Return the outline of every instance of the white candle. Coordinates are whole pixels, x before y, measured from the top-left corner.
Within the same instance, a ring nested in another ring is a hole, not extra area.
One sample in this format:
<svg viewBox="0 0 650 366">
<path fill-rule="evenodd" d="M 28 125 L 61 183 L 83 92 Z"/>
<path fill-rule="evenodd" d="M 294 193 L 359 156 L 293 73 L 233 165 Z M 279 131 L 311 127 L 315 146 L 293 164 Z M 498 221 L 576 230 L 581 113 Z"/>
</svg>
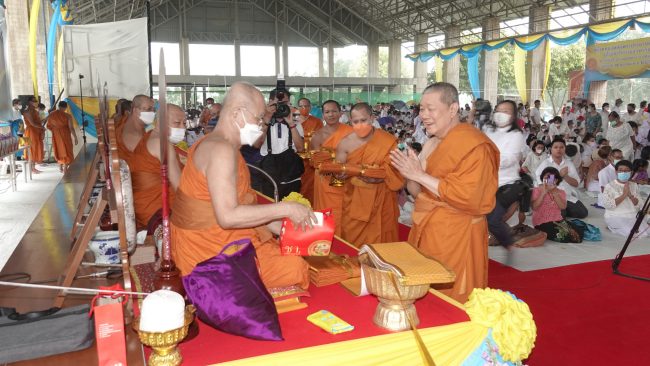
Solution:
<svg viewBox="0 0 650 366">
<path fill-rule="evenodd" d="M 141 314 L 139 329 L 146 332 L 164 332 L 180 328 L 184 325 L 184 315 L 185 305 L 183 297 L 179 294 L 175 292 L 167 290 L 158 290 L 150 294 L 143 300 Z"/>
</svg>

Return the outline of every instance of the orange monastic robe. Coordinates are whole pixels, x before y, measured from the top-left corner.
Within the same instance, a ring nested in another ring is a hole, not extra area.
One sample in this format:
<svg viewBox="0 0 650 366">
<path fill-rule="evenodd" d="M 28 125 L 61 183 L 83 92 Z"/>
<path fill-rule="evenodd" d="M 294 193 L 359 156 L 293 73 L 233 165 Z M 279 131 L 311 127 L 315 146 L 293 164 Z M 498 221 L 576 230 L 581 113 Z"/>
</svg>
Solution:
<svg viewBox="0 0 650 366">
<path fill-rule="evenodd" d="M 35 128 L 27 121 L 28 115 L 31 116 L 31 120 L 37 124 L 41 124 L 38 110 L 27 110 L 23 115 L 25 130 L 24 136 L 30 138 L 30 147 L 27 151 L 27 156 L 29 161 L 42 164 L 44 156 L 44 146 L 43 142 L 45 129 Z"/>
<path fill-rule="evenodd" d="M 313 208 L 316 210 L 332 209 L 332 214 L 336 223 L 336 228 L 335 235 L 341 235 L 341 222 L 344 187 L 338 187 L 330 186 L 331 175 L 320 175 L 318 169 L 316 169 L 314 179 L 314 195 Z M 321 150 L 337 151 L 336 150 L 340 141 L 353 131 L 352 127 L 345 124 L 339 123 L 337 130 L 329 136 L 329 137 L 321 146 Z"/>
<path fill-rule="evenodd" d="M 482 132 L 470 125 L 460 124 L 452 129 L 427 159 L 426 173 L 439 179 L 439 197 L 424 188 L 417 198 L 413 215 L 414 225 L 409 236 L 409 242 L 426 255 L 436 259 L 455 272 L 456 279 L 452 287 L 441 290 L 459 302 L 464 303 L 474 288 L 482 288 L 487 286 L 488 244 L 488 230 L 485 215 L 492 211 L 495 205 L 498 184 L 499 152 L 497 148 Z"/>
<path fill-rule="evenodd" d="M 297 284 L 306 289 L 309 284 L 309 265 L 299 256 L 282 256 L 277 242 L 265 226 L 245 229 L 224 229 L 217 223 L 205 175 L 196 169 L 193 163 L 193 155 L 200 141 L 193 145 L 189 152 L 187 163 L 182 175 L 175 202 L 172 208 L 171 225 L 172 255 L 176 265 L 183 276 L 188 275 L 198 263 L 218 255 L 226 244 L 241 239 L 250 239 L 256 250 L 261 278 L 267 288 L 288 286 Z M 236 185 L 239 204 L 256 204 L 256 195 L 250 185 L 250 174 L 243 157 L 239 154 Z"/>
<path fill-rule="evenodd" d="M 308 199 L 313 205 L 314 199 L 314 175 L 315 171 L 313 167 L 310 165 L 309 160 L 303 160 L 304 164 L 304 172 L 301 178 L 301 195 Z M 322 121 L 316 117 L 310 115 L 302 124 L 302 129 L 303 127 L 305 141 L 308 143 L 313 133 L 319 130 L 323 127 Z"/>
<path fill-rule="evenodd" d="M 155 156 L 151 155 L 147 148 L 147 142 L 151 135 L 152 130 L 145 134 L 136 147 L 134 151 L 126 161 L 129 167 L 132 180 L 134 207 L 136 218 L 136 222 L 138 230 L 146 229 L 150 219 L 158 210 L 162 208 L 162 191 L 161 168 L 160 162 Z M 169 186 L 169 193 L 170 205 L 173 203 L 174 195 L 173 189 Z"/>
<path fill-rule="evenodd" d="M 397 201 L 397 191 L 404 186 L 404 178 L 391 165 L 389 151 L 396 149 L 397 139 L 392 135 L 380 129 L 375 129 L 373 136 L 368 142 L 348 154 L 346 164 L 362 165 L 380 167 L 386 171 L 386 177 L 382 183 L 367 183 L 356 176 L 346 180 L 343 202 L 343 211 L 341 225 L 341 237 L 357 246 L 372 243 L 393 242 L 398 241 L 398 218 L 400 214 Z"/>
<path fill-rule="evenodd" d="M 71 133 L 69 126 L 68 114 L 60 110 L 56 110 L 49 114 L 49 117 L 47 121 L 47 128 L 52 131 L 52 144 L 55 158 L 59 164 L 69 164 L 74 160 L 74 156 Z"/>
</svg>

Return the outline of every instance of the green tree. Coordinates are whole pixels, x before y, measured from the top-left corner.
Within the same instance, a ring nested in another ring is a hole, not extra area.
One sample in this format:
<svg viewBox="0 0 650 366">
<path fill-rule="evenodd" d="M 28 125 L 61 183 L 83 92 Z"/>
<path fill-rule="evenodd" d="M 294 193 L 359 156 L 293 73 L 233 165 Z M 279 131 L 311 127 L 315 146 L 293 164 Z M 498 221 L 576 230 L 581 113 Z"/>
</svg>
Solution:
<svg viewBox="0 0 650 366">
<path fill-rule="evenodd" d="M 498 71 L 498 77 L 497 86 L 498 94 L 508 95 L 517 94 L 514 73 L 514 50 L 513 46 L 505 46 L 498 50 L 499 54 Z"/>
<path fill-rule="evenodd" d="M 547 101 L 550 101 L 555 115 L 559 114 L 561 107 L 568 97 L 569 74 L 574 71 L 584 70 L 586 47 L 584 42 L 579 42 L 569 46 L 560 46 L 551 48 L 551 65 L 546 89 L 546 93 L 548 97 Z"/>
</svg>

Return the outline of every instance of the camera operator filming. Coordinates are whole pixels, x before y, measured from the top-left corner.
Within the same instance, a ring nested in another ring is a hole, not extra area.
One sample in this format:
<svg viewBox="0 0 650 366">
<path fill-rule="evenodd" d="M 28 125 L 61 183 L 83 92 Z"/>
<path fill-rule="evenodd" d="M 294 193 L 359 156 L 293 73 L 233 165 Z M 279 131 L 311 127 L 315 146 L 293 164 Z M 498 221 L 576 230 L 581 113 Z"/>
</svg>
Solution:
<svg viewBox="0 0 650 366">
<path fill-rule="evenodd" d="M 284 79 L 279 75 L 276 88 L 270 92 L 266 117 L 270 121 L 263 126 L 263 134 L 253 146 L 259 148 L 262 159 L 259 166 L 274 179 L 278 187 L 280 200 L 292 192 L 300 192 L 301 184 L 301 177 L 304 171 L 302 159 L 297 153 L 304 150 L 303 131 L 302 126 L 293 119 L 289 102 L 290 94 L 285 86 Z M 262 193 L 272 197 L 274 189 L 272 183 L 264 181 L 262 185 Z"/>
</svg>

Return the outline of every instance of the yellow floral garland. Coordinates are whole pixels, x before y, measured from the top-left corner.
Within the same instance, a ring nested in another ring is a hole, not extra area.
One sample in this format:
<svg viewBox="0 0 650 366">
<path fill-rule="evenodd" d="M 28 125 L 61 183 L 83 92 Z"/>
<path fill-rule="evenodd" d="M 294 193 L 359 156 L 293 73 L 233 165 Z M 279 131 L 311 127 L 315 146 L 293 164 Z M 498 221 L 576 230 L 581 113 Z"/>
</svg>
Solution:
<svg viewBox="0 0 650 366">
<path fill-rule="evenodd" d="M 299 193 L 297 192 L 292 192 L 284 198 L 281 200 L 284 202 L 296 202 L 304 205 L 307 207 L 312 208 L 311 204 L 308 199 L 307 199 Z"/>
<path fill-rule="evenodd" d="M 504 360 L 514 362 L 520 361 L 528 357 L 533 348 L 536 337 L 536 326 L 528 305 L 510 293 L 495 289 L 485 288 L 487 289 L 474 289 L 465 305 L 466 311 L 472 322 L 492 329 L 492 335 Z"/>
</svg>

